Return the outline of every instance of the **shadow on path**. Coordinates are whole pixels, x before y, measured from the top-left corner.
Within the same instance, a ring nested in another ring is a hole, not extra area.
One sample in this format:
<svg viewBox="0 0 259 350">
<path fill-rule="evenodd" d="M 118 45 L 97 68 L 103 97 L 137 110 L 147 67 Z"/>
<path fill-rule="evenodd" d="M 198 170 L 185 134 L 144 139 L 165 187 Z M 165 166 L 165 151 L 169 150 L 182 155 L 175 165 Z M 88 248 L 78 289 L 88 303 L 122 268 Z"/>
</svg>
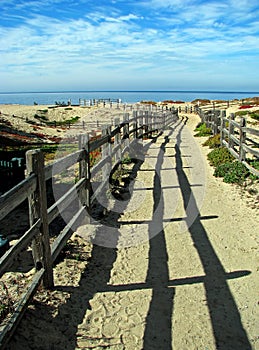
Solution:
<svg viewBox="0 0 259 350">
<path fill-rule="evenodd" d="M 180 133 L 178 134 L 177 143 L 175 147 L 176 155 L 176 169 L 186 212 L 186 222 L 189 216 L 193 217 L 193 210 L 197 212 L 197 217 L 189 230 L 205 271 L 205 276 L 198 276 L 169 281 L 168 258 L 163 227 L 164 201 L 161 184 L 161 173 L 165 149 L 169 140 L 170 132 L 159 149 L 156 166 L 156 173 L 154 179 L 153 197 L 154 203 L 152 220 L 149 224 L 149 234 L 150 238 L 148 274 L 145 283 L 112 286 L 108 285 L 112 269 L 117 257 L 117 248 L 108 248 L 96 245 L 92 248 L 91 257 L 77 287 L 56 286 L 56 290 L 71 293 L 65 304 L 60 305 L 60 300 L 57 306 L 57 313 L 53 319 L 53 307 L 46 306 L 44 303 L 36 305 L 34 309 L 27 312 L 28 323 L 21 323 L 20 333 L 27 331 L 28 335 L 28 349 L 47 350 L 74 350 L 77 346 L 78 325 L 83 322 L 86 312 L 91 309 L 90 302 L 97 292 L 148 289 L 152 288 L 152 298 L 146 320 L 143 350 L 156 349 L 168 350 L 172 349 L 172 325 L 173 303 L 175 292 L 175 286 L 185 284 L 204 283 L 210 316 L 215 339 L 217 350 L 250 350 L 251 346 L 241 322 L 240 315 L 232 295 L 226 282 L 227 278 L 237 278 L 246 275 L 246 271 L 227 274 L 224 269 L 211 244 L 202 223 L 198 208 L 192 193 L 191 186 L 184 171 L 180 146 Z M 118 228 L 114 240 L 115 244 L 119 238 L 120 214 L 110 211 L 109 215 L 114 228 Z M 8 349 L 20 350 L 18 337 Z M 97 235 L 105 235 L 106 228 L 104 224 L 98 230 Z M 44 329 L 37 324 L 38 318 L 44 318 L 45 325 Z M 93 340 L 97 342 L 101 340 L 97 335 Z M 127 201 L 123 202 L 126 210 Z M 136 169 L 139 169 L 139 164 L 136 164 Z M 107 338 L 107 342 L 113 340 Z M 30 326 L 28 331 L 25 327 Z"/>
<path fill-rule="evenodd" d="M 211 243 L 201 220 L 198 206 L 192 193 L 191 186 L 187 177 L 183 169 L 182 157 L 180 147 L 182 129 L 177 136 L 177 143 L 175 147 L 176 153 L 176 169 L 187 218 L 188 224 L 188 217 L 192 218 L 196 216 L 195 222 L 188 228 L 201 261 L 205 273 L 205 277 L 203 282 L 205 287 L 208 307 L 217 350 L 249 350 L 251 347 L 246 333 L 243 327 L 238 309 L 230 290 L 226 280 L 226 273 Z"/>
<path fill-rule="evenodd" d="M 143 350 L 160 349 L 167 350 L 171 349 L 172 339 L 172 331 L 171 327 L 172 323 L 171 317 L 172 319 L 173 300 L 175 293 L 175 288 L 168 288 L 169 280 L 168 257 L 164 232 L 163 228 L 164 202 L 161 186 L 161 171 L 164 158 L 166 144 L 169 142 L 169 134 L 161 146 L 157 158 L 154 180 L 153 193 L 153 217 L 151 222 L 149 225 L 149 234 L 150 238 L 149 243 L 149 258 L 148 271 L 146 280 L 146 284 L 152 286 L 152 299 L 150 303 L 149 310 L 146 319 L 146 325 L 144 335 L 144 339 Z"/>
</svg>

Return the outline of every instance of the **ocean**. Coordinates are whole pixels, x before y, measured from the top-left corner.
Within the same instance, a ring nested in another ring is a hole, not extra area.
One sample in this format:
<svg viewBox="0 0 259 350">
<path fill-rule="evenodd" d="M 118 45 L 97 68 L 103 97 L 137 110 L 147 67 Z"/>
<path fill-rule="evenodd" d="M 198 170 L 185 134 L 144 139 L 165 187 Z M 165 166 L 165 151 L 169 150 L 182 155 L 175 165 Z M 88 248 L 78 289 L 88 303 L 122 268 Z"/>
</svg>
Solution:
<svg viewBox="0 0 259 350">
<path fill-rule="evenodd" d="M 85 100 L 96 99 L 119 99 L 124 103 L 134 103 L 142 101 L 153 101 L 158 102 L 168 100 L 190 102 L 198 98 L 202 99 L 219 100 L 226 100 L 241 99 L 249 97 L 259 96 L 259 92 L 234 92 L 226 91 L 222 92 L 218 91 L 84 91 L 72 92 L 66 91 L 68 92 L 30 92 L 0 93 L 0 104 L 13 104 L 32 105 L 35 103 L 45 105 L 53 105 L 57 102 L 64 102 L 66 103 L 70 100 L 73 105 L 79 104 L 79 99 Z"/>
</svg>

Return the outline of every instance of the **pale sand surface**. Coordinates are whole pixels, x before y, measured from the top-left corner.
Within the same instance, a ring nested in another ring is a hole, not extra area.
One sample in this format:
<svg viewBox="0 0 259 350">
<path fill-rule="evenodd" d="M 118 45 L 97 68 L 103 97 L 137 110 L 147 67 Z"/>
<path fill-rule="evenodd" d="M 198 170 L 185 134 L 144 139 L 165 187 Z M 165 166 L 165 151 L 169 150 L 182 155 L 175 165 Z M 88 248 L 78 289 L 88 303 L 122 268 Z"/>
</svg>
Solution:
<svg viewBox="0 0 259 350">
<path fill-rule="evenodd" d="M 250 197 L 235 186 L 223 183 L 221 179 L 213 177 L 213 170 L 206 161 L 207 148 L 201 146 L 205 138 L 190 139 L 188 129 L 191 134 L 199 121 L 198 117 L 190 114 L 187 126 L 178 123 L 175 129 L 166 131 L 155 143 L 146 142 L 146 158 L 137 175 L 132 197 L 141 204 L 136 208 L 130 203 L 124 204 L 124 214 L 111 216 L 119 227 L 115 233 L 118 249 L 93 245 L 85 239 L 84 227 L 75 232 L 72 238 L 73 250 L 81 254 L 80 261 L 67 257 L 57 264 L 54 271 L 56 288 L 52 291 L 39 291 L 28 309 L 11 342 L 8 349 L 122 349 L 149 349 L 204 350 L 259 349 L 259 316 L 258 293 L 259 288 L 258 231 L 258 207 Z M 192 220 L 193 226 L 185 225 L 181 218 L 186 218 L 186 209 L 190 217 L 198 206 L 199 216 Z M 104 236 L 107 230 L 105 225 L 98 225 L 95 230 L 95 237 Z M 148 236 L 160 232 L 150 241 Z M 189 198 L 192 190 L 195 200 Z M 136 239 L 142 242 L 135 246 Z M 179 148 L 174 148 L 177 140 Z"/>
<path fill-rule="evenodd" d="M 76 124 L 71 127 L 70 133 L 73 134 L 73 128 L 75 134 L 75 128 L 77 133 L 90 132 L 100 129 L 102 125 L 111 123 L 114 119 L 118 117 L 122 120 L 125 112 L 131 113 L 131 105 L 127 105 L 126 110 L 122 103 L 119 108 L 106 106 L 107 107 L 96 107 L 74 106 L 63 107 L 40 105 L 33 106 L 19 105 L 14 105 L 2 104 L 0 107 L 0 137 L 1 135 L 1 131 L 7 122 L 11 123 L 12 128 L 23 132 L 27 134 L 43 134 L 45 137 L 44 142 L 53 141 L 53 137 L 61 138 L 68 132 L 68 128 L 59 126 L 57 129 L 53 127 L 46 127 L 46 125 L 41 125 L 40 120 L 35 117 L 35 115 L 46 117 L 49 122 L 67 121 L 72 118 L 76 117 L 80 118 Z M 215 107 L 225 109 L 228 117 L 230 113 L 236 112 L 240 106 L 240 102 L 232 102 L 229 108 L 226 108 L 226 104 L 219 104 Z M 182 104 L 169 104 L 168 107 L 175 106 L 176 108 L 180 106 L 184 109 L 185 105 L 191 106 L 191 103 L 186 103 Z M 203 107 L 203 109 L 212 108 L 212 104 Z M 249 108 L 249 111 L 258 110 L 258 107 Z M 27 122 L 32 121 L 37 124 L 36 126 Z M 82 126 L 84 122 L 84 130 Z"/>
</svg>

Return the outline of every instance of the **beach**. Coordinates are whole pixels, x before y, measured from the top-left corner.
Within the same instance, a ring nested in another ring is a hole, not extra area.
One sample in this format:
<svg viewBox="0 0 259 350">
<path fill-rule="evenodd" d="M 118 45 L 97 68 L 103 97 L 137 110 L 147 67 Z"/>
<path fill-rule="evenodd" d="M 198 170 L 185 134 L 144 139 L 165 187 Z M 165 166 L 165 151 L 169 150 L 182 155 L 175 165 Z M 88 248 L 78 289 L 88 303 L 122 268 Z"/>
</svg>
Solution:
<svg viewBox="0 0 259 350">
<path fill-rule="evenodd" d="M 61 350 L 66 349 L 155 349 L 230 349 L 231 343 L 235 349 L 259 349 L 258 324 L 259 317 L 258 296 L 259 283 L 258 272 L 258 197 L 235 185 L 225 184 L 222 179 L 213 177 L 213 168 L 208 164 L 207 155 L 210 149 L 202 145 L 206 138 L 194 138 L 195 128 L 201 120 L 195 113 L 185 113 L 183 104 L 182 118 L 188 117 L 187 125 L 180 124 L 172 131 L 168 130 L 149 146 L 147 141 L 146 159 L 135 180 L 137 194 L 140 184 L 147 189 L 144 197 L 138 197 L 140 205 L 130 211 L 126 205 L 121 215 L 112 215 L 118 228 L 118 247 L 110 248 L 96 244 L 86 237 L 85 228 L 74 231 L 67 248 L 54 267 L 55 288 L 49 291 L 40 288 L 28 308 L 7 349 Z M 77 123 L 85 122 L 83 132 L 93 133 L 103 125 L 118 117 L 123 118 L 124 109 L 73 107 L 69 109 L 60 107 L 47 111 L 49 121 L 64 121 L 79 116 Z M 20 131 L 33 135 L 35 125 L 28 126 L 28 120 L 40 120 L 34 117 L 41 110 L 45 110 L 46 106 L 2 106 L 0 118 L 7 120 Z M 76 131 L 72 127 L 64 128 L 41 127 L 41 137 L 48 142 Z M 193 225 L 186 226 L 183 219 L 189 211 L 185 201 L 192 191 L 200 213 L 193 220 Z M 29 278 L 33 271 L 7 272 L 3 280 L 15 285 L 25 274 Z M 163 190 L 162 213 L 155 211 L 157 195 L 154 183 L 158 183 L 154 168 L 160 176 L 160 185 Z M 158 168 L 160 149 L 165 150 L 168 163 Z M 147 239 L 153 227 L 149 222 L 158 223 L 159 232 L 151 239 Z M 175 146 L 175 141 L 184 129 L 179 150 Z M 97 234 L 106 235 L 106 227 L 99 224 Z M 133 243 L 139 232 L 146 237 L 137 244 Z M 237 111 L 239 107 L 238 103 L 227 110 L 227 114 Z M 202 183 L 204 192 L 198 206 L 199 189 Z M 123 240 L 124 235 L 129 241 L 127 246 Z"/>
</svg>

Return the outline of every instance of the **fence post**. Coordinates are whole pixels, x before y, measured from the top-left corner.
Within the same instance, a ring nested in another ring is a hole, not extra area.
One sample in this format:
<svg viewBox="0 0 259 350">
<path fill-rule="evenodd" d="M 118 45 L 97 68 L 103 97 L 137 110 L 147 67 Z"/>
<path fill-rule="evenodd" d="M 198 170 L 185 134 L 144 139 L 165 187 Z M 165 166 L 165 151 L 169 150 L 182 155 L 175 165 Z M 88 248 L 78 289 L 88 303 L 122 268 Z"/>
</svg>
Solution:
<svg viewBox="0 0 259 350">
<path fill-rule="evenodd" d="M 102 204 L 103 208 L 103 214 L 105 215 L 107 214 L 108 206 L 108 201 L 107 192 L 109 189 L 109 179 L 111 171 L 111 145 L 110 143 L 111 139 L 110 136 L 108 142 L 103 145 L 102 148 L 102 159 L 106 159 L 106 163 L 103 167 L 102 170 L 102 180 L 106 185 L 103 190 Z M 102 130 L 102 136 L 112 135 L 111 134 L 111 128 L 106 125 Z"/>
<path fill-rule="evenodd" d="M 134 140 L 137 139 L 137 130 L 138 122 L 137 124 L 138 118 L 138 113 L 140 112 L 136 111 L 133 111 L 133 119 L 134 119 L 133 123 L 132 127 L 133 125 L 133 138 Z"/>
<path fill-rule="evenodd" d="M 225 110 L 221 110 L 220 113 L 220 140 L 221 146 L 223 146 L 223 142 L 225 137 L 224 135 L 225 135 L 224 131 L 225 127 L 225 122 L 224 118 L 226 117 L 226 112 Z"/>
<path fill-rule="evenodd" d="M 239 152 L 239 160 L 241 161 L 246 160 L 246 153 L 243 147 L 243 144 L 245 144 L 246 138 L 246 132 L 242 131 L 244 130 L 242 129 L 246 127 L 246 119 L 242 117 L 240 120 L 240 129 Z"/>
<path fill-rule="evenodd" d="M 30 150 L 26 152 L 27 177 L 33 172 L 37 178 L 37 187 L 34 193 L 29 196 L 29 215 L 30 227 L 40 218 L 40 225 L 38 234 L 35 237 L 32 242 L 32 252 L 36 270 L 39 270 L 43 267 L 45 271 L 43 278 L 43 284 L 45 288 L 51 288 L 54 284 L 53 277 L 52 260 L 49 237 L 47 206 L 46 187 L 44 167 L 44 157 L 41 150 L 37 149 L 38 150 Z"/>
<path fill-rule="evenodd" d="M 144 121 L 145 127 L 145 132 L 147 138 L 149 135 L 148 133 L 149 129 L 149 112 L 147 111 L 145 111 Z"/>
<path fill-rule="evenodd" d="M 235 118 L 235 114 L 233 113 L 231 113 L 229 118 L 229 122 L 228 137 L 228 146 L 229 148 L 233 148 L 234 143 L 231 137 L 232 134 L 234 134 L 234 126 L 232 122 Z"/>
<path fill-rule="evenodd" d="M 119 131 L 115 136 L 114 142 L 114 146 L 116 147 L 119 146 L 119 148 L 115 155 L 115 164 L 117 164 L 121 159 L 121 134 Z M 120 124 L 120 118 L 118 117 L 114 119 L 114 122 L 115 128 L 119 126 Z"/>
<path fill-rule="evenodd" d="M 124 124 L 123 131 L 123 144 L 124 142 L 127 148 L 129 145 L 129 113 L 124 113 L 123 120 Z"/>
<path fill-rule="evenodd" d="M 154 124 L 153 131 L 154 129 L 157 134 L 158 132 L 158 121 L 157 112 L 154 112 Z"/>
<path fill-rule="evenodd" d="M 219 117 L 218 112 L 214 114 L 214 128 L 213 132 L 215 136 L 217 134 L 219 133 L 220 121 L 220 115 Z"/>
<path fill-rule="evenodd" d="M 79 177 L 80 179 L 85 178 L 85 184 L 83 188 L 81 190 L 79 196 L 81 204 L 86 207 L 87 212 L 88 214 L 84 219 L 84 224 L 89 224 L 91 220 L 91 200 L 90 202 L 91 194 L 91 183 L 90 160 L 90 138 L 89 134 L 84 134 L 79 136 L 79 147 L 82 151 L 79 162 Z"/>
<path fill-rule="evenodd" d="M 138 124 L 139 128 L 138 133 L 138 138 L 142 138 L 143 140 L 143 110 L 141 110 L 140 112 L 139 110 L 138 119 Z"/>
</svg>

